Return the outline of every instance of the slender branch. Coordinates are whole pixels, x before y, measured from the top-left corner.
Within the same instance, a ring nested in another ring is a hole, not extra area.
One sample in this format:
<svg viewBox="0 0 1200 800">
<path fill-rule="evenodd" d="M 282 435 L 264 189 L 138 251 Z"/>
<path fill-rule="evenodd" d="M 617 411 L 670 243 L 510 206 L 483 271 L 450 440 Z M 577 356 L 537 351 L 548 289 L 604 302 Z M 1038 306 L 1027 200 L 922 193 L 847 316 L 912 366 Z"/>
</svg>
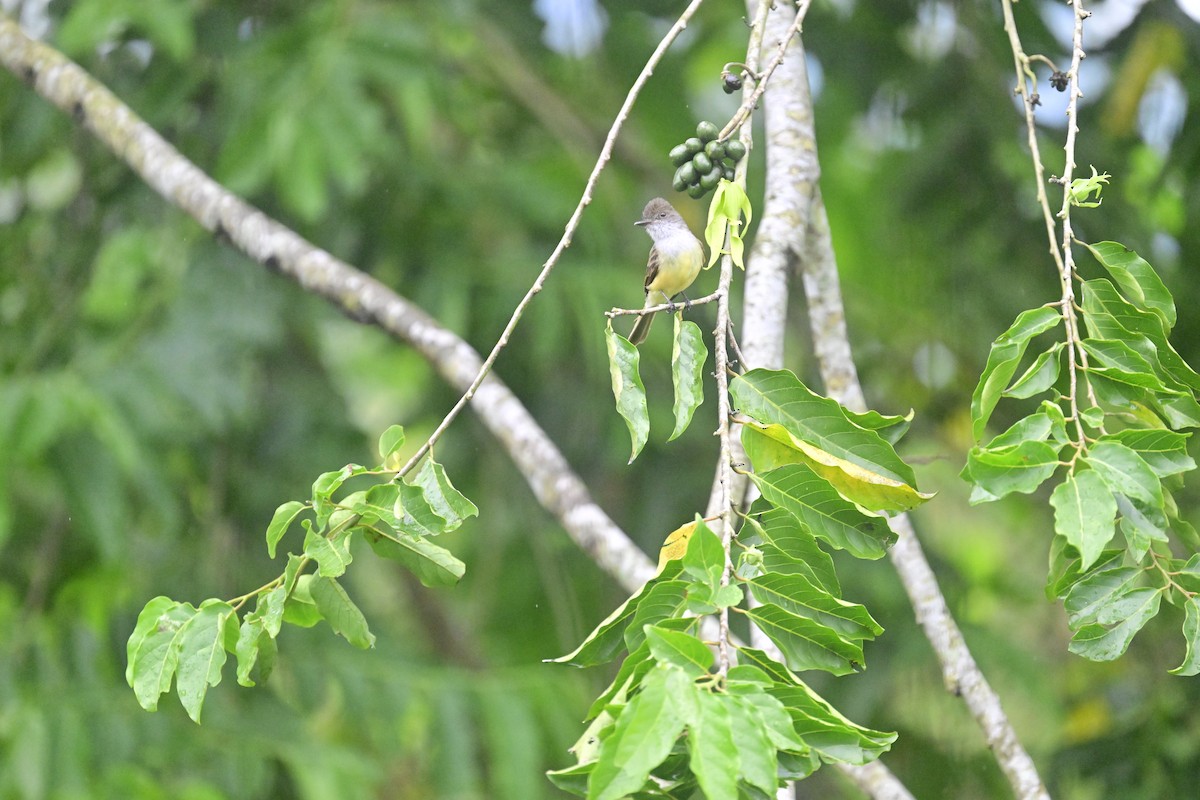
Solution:
<svg viewBox="0 0 1200 800">
<path fill-rule="evenodd" d="M 1074 268 L 1070 214 L 1070 185 L 1075 167 L 1075 142 L 1077 131 L 1077 100 L 1082 94 L 1079 89 L 1078 68 L 1084 55 L 1082 49 L 1082 21 L 1089 14 L 1076 2 L 1072 62 L 1070 70 L 1070 95 L 1068 105 L 1068 130 L 1065 147 L 1066 154 L 1064 176 L 1048 180 L 1064 186 L 1063 206 L 1057 215 L 1063 220 L 1063 235 L 1060 243 L 1056 223 L 1045 188 L 1047 180 L 1038 142 L 1035 116 L 1037 79 L 1032 67 L 1033 60 L 1041 61 L 1056 69 L 1051 61 L 1043 56 L 1025 54 L 1015 22 L 1012 0 L 1001 0 L 1004 25 L 1013 55 L 1017 85 L 1014 91 L 1022 98 L 1028 145 L 1034 170 L 1038 205 L 1041 211 L 1051 253 L 1059 276 L 1061 295 L 1060 305 L 1067 346 L 1068 376 L 1067 417 L 1075 429 L 1074 446 L 1078 454 L 1086 445 L 1087 439 L 1079 410 L 1079 377 L 1083 374 L 1090 404 L 1098 405 L 1090 383 L 1086 383 L 1087 355 L 1080 345 L 1081 339 L 1074 292 Z"/>
<path fill-rule="evenodd" d="M 788 31 L 778 43 L 776 54 L 762 71 L 751 75 L 756 84 L 755 88 L 744 101 L 721 132 L 718 138 L 723 141 L 734 131 L 741 127 L 750 117 L 764 92 L 772 74 L 783 60 L 793 37 L 800 33 L 808 9 L 812 0 L 797 0 L 797 12 Z M 748 72 L 752 72 L 758 61 L 756 50 L 755 57 L 747 59 Z"/>
<path fill-rule="evenodd" d="M 778 285 L 786 284 L 789 261 L 800 255 L 816 354 L 827 393 L 852 408 L 866 409 L 849 344 L 827 217 L 816 184 L 820 172 L 815 159 L 815 134 L 795 131 L 795 113 L 781 113 L 774 123 L 770 113 L 772 103 L 787 104 L 788 95 L 776 101 L 778 86 L 773 86 L 767 105 L 768 166 L 765 208 L 748 264 L 746 327 L 743 338 L 745 349 L 773 366 L 782 364 L 781 336 L 786 304 L 771 312 L 771 295 L 779 296 Z M 893 522 L 900 540 L 890 555 L 909 595 L 917 617 L 940 660 L 948 688 L 964 697 L 1020 797 L 1043 797 L 1044 791 L 1031 760 L 1021 747 L 998 701 L 963 641 L 906 516 Z M 868 768 L 845 768 L 841 771 L 874 797 L 910 797 L 908 791 L 877 761 Z M 806 78 L 792 89 L 802 94 L 795 107 L 811 109 Z M 771 317 L 755 331 L 765 315 L 751 309 L 751 303 L 763 303 Z M 764 288 L 752 289 L 752 273 Z M 771 225 L 777 214 L 784 216 L 783 224 Z M 796 230 L 807 232 L 803 242 L 797 240 Z M 811 128 L 811 111 L 801 118 Z M 780 156 L 777 169 L 772 169 L 774 153 Z M 763 362 L 751 359 L 749 367 Z M 788 30 L 800 27 L 793 21 Z"/>
<path fill-rule="evenodd" d="M 749 482 L 746 477 L 735 472 L 727 476 L 724 471 L 724 461 L 718 461 L 706 509 L 708 514 L 717 514 L 723 511 L 723 499 L 727 496 L 740 504 Z M 760 2 L 753 6 L 751 0 L 747 8 L 754 16 L 747 45 L 745 71 L 752 75 L 757 75 L 757 69 L 761 59 L 769 16 L 773 2 Z M 753 127 L 748 122 L 750 117 L 745 117 L 738 131 L 739 140 L 745 145 L 748 155 L 753 149 Z M 750 160 L 747 156 L 738 162 L 735 172 L 735 182 L 745 190 L 747 184 L 747 171 Z M 745 462 L 745 456 L 739 437 L 733 437 L 729 457 L 730 462 L 734 461 Z M 765 87 L 765 80 L 753 88 L 744 84 L 742 108 L 755 108 L 750 99 L 759 88 Z M 752 628 L 752 639 L 757 647 L 763 644 L 756 639 Z M 743 371 L 750 366 L 742 359 Z M 749 321 L 748 313 L 743 318 Z M 734 130 L 727 125 L 727 130 Z"/>
<path fill-rule="evenodd" d="M 1032 759 L 1024 749 L 1003 710 L 999 698 L 982 673 L 953 617 L 906 513 L 888 521 L 898 538 L 888 554 L 914 609 L 914 614 L 941 664 L 944 684 L 950 693 L 961 697 L 980 727 L 989 746 L 1018 798 L 1025 800 L 1049 800 Z M 845 325 L 840 313 L 841 303 L 834 256 L 824 206 L 819 195 L 814 198 L 814 217 L 803 265 L 810 310 L 810 323 L 816 351 L 850 354 Z M 842 366 L 826 358 L 818 360 L 827 393 L 853 410 L 866 411 L 862 388 L 852 364 Z M 839 295 L 836 299 L 810 295 L 814 291 Z M 835 316 L 814 311 L 835 308 L 840 310 Z"/>
<path fill-rule="evenodd" d="M 718 515 L 721 521 L 720 531 L 725 560 L 721 580 L 721 585 L 727 585 L 732 574 L 732 553 L 734 524 L 733 503 L 747 479 L 736 475 L 732 467 L 736 452 L 741 453 L 740 443 L 733 434 L 728 393 L 729 374 L 728 351 L 732 324 L 729 312 L 729 292 L 732 280 L 732 259 L 728 252 L 729 236 L 728 231 L 724 245 L 726 251 L 720 260 L 721 266 L 719 285 L 718 319 L 714 331 L 714 352 L 718 418 L 717 434 L 719 442 L 716 470 L 707 509 L 709 515 Z M 761 3 L 755 15 L 747 45 L 746 71 L 755 78 L 756 85 L 753 91 L 748 85 L 743 88 L 743 102 L 733 120 L 742 119 L 737 125 L 731 119 L 719 137 L 724 139 L 736 131 L 749 154 L 752 148 L 752 132 L 747 111 L 752 111 L 770 76 L 758 75 L 757 70 L 771 2 Z M 730 637 L 728 608 L 722 608 L 718 616 L 719 634 L 718 661 L 722 676 L 728 671 L 731 659 L 728 644 Z M 743 158 L 736 167 L 735 182 L 745 190 L 749 158 Z"/>
<path fill-rule="evenodd" d="M 570 244 L 586 207 L 592 201 L 592 193 L 600 175 L 611 156 L 616 138 L 641 90 L 670 46 L 686 26 L 704 0 L 692 0 L 666 34 L 649 58 L 628 92 L 625 100 L 615 117 L 575 210 L 568 221 L 562 236 L 537 277 L 517 306 L 497 341 L 480 367 L 477 375 L 442 421 L 400 471 L 400 476 L 410 471 L 431 448 L 469 402 L 491 370 L 496 359 L 505 347 L 529 304 L 540 291 L 562 254 Z"/>
<path fill-rule="evenodd" d="M 682 305 L 689 307 L 706 304 L 717 301 L 721 296 L 719 290 L 710 294 L 695 300 L 686 301 L 682 303 L 667 303 L 635 309 L 614 308 L 604 313 L 610 319 L 622 316 L 634 315 L 638 316 L 665 311 L 674 312 Z"/>
</svg>

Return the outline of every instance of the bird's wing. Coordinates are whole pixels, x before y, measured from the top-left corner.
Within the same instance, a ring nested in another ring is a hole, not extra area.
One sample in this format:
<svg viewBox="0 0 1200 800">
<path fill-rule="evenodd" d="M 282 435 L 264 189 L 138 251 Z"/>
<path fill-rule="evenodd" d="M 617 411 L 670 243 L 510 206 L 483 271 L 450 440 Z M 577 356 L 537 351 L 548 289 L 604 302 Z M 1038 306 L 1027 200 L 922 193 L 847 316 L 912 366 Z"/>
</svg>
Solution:
<svg viewBox="0 0 1200 800">
<path fill-rule="evenodd" d="M 656 247 L 652 247 L 649 254 L 644 284 L 644 291 L 648 294 L 651 285 L 659 273 L 659 254 Z"/>
</svg>

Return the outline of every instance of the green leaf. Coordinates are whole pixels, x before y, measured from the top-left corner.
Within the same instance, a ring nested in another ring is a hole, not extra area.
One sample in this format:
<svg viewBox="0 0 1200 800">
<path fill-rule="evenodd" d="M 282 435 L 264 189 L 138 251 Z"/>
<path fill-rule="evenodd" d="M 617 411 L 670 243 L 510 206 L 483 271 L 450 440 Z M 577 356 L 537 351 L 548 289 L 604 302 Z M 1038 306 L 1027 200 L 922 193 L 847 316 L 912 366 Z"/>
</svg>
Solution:
<svg viewBox="0 0 1200 800">
<path fill-rule="evenodd" d="M 232 606 L 222 601 L 210 599 L 201 604 L 197 612 L 180 627 L 174 645 L 179 650 L 176 684 L 176 691 L 183 706 L 192 720 L 199 724 L 202 710 L 208 687 L 219 685 L 221 678 L 221 670 L 226 660 L 226 640 L 230 633 L 227 627 L 232 622 L 236 634 L 236 615 Z"/>
<path fill-rule="evenodd" d="M 1109 369 L 1097 369 L 1099 373 L 1132 385 L 1161 390 L 1165 389 L 1161 379 L 1155 373 L 1155 368 L 1146 358 L 1123 341 L 1118 340 L 1089 338 L 1082 341 L 1081 346 L 1096 363 Z"/>
<path fill-rule="evenodd" d="M 614 331 L 610 319 L 605 332 L 612 388 L 618 412 L 626 422 L 632 441 L 632 449 L 629 464 L 636 458 L 648 440 L 649 426 L 647 400 L 639 369 L 639 349 Z"/>
<path fill-rule="evenodd" d="M 127 643 L 127 660 L 126 679 L 142 708 L 148 711 L 156 711 L 159 697 L 170 689 L 178 664 L 178 650 L 174 643 L 179 630 L 197 611 L 190 604 L 180 603 L 164 596 L 158 596 L 148 602 L 139 615 L 134 630 Z"/>
<path fill-rule="evenodd" d="M 779 647 L 791 669 L 797 670 L 820 669 L 836 675 L 842 675 L 862 671 L 864 659 L 860 640 L 848 640 L 826 626 L 795 614 L 773 603 L 766 603 L 749 609 L 746 614 L 758 625 L 759 629 Z"/>
<path fill-rule="evenodd" d="M 1106 241 L 1093 245 L 1084 243 L 1086 247 L 1108 272 L 1127 299 L 1138 308 L 1156 313 L 1163 321 L 1168 332 L 1176 324 L 1176 308 L 1171 294 L 1153 268 L 1135 252 L 1116 242 Z"/>
<path fill-rule="evenodd" d="M 882 557 L 896 537 L 883 518 L 867 516 L 852 503 L 845 499 L 824 480 L 805 465 L 796 464 L 782 467 L 762 475 L 751 473 L 750 477 L 768 502 L 789 512 L 810 531 L 836 548 L 846 550 L 856 557 L 872 559 Z"/>
<path fill-rule="evenodd" d="M 1083 282 L 1081 290 L 1084 322 L 1092 338 L 1121 340 L 1151 364 L 1159 366 L 1158 375 L 1193 391 L 1200 389 L 1200 377 L 1178 354 L 1167 340 L 1167 330 L 1161 316 L 1140 310 L 1120 296 L 1113 284 L 1104 278 Z"/>
<path fill-rule="evenodd" d="M 1140 568 L 1115 566 L 1094 570 L 1082 576 L 1071 588 L 1064 599 L 1064 608 L 1068 615 L 1068 623 L 1073 629 L 1089 623 L 1112 624 L 1120 619 L 1122 612 L 1114 611 L 1120 599 L 1139 589 L 1143 580 L 1143 572 Z"/>
<path fill-rule="evenodd" d="M 687 549 L 682 560 L 683 571 L 698 581 L 715 588 L 720 582 L 725 567 L 726 553 L 720 538 L 701 521 L 698 521 L 696 529 L 689 539 Z"/>
<path fill-rule="evenodd" d="M 310 587 L 314 578 L 313 574 L 301 574 L 297 578 L 293 589 L 286 599 L 284 607 L 283 620 L 288 623 L 300 627 L 311 628 L 321 621 L 322 617 L 311 595 Z"/>
<path fill-rule="evenodd" d="M 639 601 L 628 626 L 624 631 L 624 639 L 627 650 L 634 651 L 645 638 L 645 626 L 656 624 L 681 615 L 686 603 L 689 584 L 682 580 L 657 582 Z"/>
<path fill-rule="evenodd" d="M 794 516 L 783 509 L 774 508 L 766 512 L 754 514 L 746 519 L 746 525 L 761 537 L 763 560 L 766 571 L 801 575 L 830 594 L 840 596 L 841 590 L 831 556 L 819 547 L 813 534 Z M 745 527 L 739 535 L 739 540 L 744 542 L 748 535 Z"/>
<path fill-rule="evenodd" d="M 374 646 L 375 636 L 370 632 L 365 618 L 361 611 L 349 597 L 344 588 L 335 579 L 316 576 L 309 586 L 310 593 L 317 608 L 336 634 L 340 635 L 353 645 L 361 649 L 368 649 Z"/>
<path fill-rule="evenodd" d="M 339 470 L 322 473 L 314 482 L 312 488 L 312 504 L 317 517 L 318 525 L 324 525 L 333 511 L 332 496 L 342 485 L 346 480 L 367 471 L 365 467 L 353 464 L 348 464 Z"/>
<path fill-rule="evenodd" d="M 240 626 L 239 637 L 235 646 L 235 654 L 238 663 L 237 672 L 237 681 L 241 686 L 252 687 L 256 685 L 251 676 L 260 654 L 260 641 L 273 641 L 270 636 L 265 635 L 264 625 L 262 619 L 252 619 L 248 617 Z"/>
<path fill-rule="evenodd" d="M 706 798 L 737 798 L 738 758 L 732 728 L 732 718 L 727 697 L 700 690 L 695 692 L 698 709 L 697 717 L 688 725 L 687 747 L 690 758 L 689 766 Z"/>
<path fill-rule="evenodd" d="M 424 500 L 436 515 L 446 522 L 441 527 L 441 532 L 452 531 L 459 527 L 466 518 L 478 516 L 478 508 L 452 485 L 442 466 L 431 457 L 427 457 L 412 479 L 412 483 L 422 489 Z M 410 494 L 402 491 L 402 503 Z"/>
<path fill-rule="evenodd" d="M 585 796 L 587 789 L 587 785 L 594 768 L 594 761 L 580 764 L 559 770 L 551 770 L 546 772 L 546 776 L 555 787 L 569 794 L 580 796 Z"/>
<path fill-rule="evenodd" d="M 687 429 L 696 409 L 703 401 L 703 376 L 708 353 L 699 327 L 693 322 L 683 321 L 681 315 L 676 315 L 672 351 L 672 373 L 674 392 L 673 408 L 675 421 L 675 428 L 667 441 L 674 440 Z"/>
<path fill-rule="evenodd" d="M 258 680 L 266 680 L 273 668 L 277 651 L 274 639 L 279 633 L 282 624 L 286 597 L 286 589 L 281 584 L 257 597 L 255 610 L 244 617 L 234 650 L 238 663 L 237 680 L 240 685 L 250 687 L 255 685 L 252 675 L 257 667 Z"/>
<path fill-rule="evenodd" d="M 738 184 L 722 179 L 719 183 L 709 207 L 708 217 L 704 233 L 710 254 L 708 268 L 714 265 L 723 253 L 728 252 L 731 256 L 733 263 L 744 270 L 743 254 L 744 250 L 743 233 L 749 228 L 752 218 L 752 207 L 748 198 L 744 191 Z M 725 250 L 726 232 L 730 243 L 729 251 Z M 745 222 L 741 221 L 744 216 Z"/>
<path fill-rule="evenodd" d="M 641 645 L 623 659 L 617 673 L 609 687 L 594 700 L 585 717 L 585 721 L 597 719 L 601 716 L 607 706 L 613 703 L 623 705 L 626 697 L 638 687 L 645 675 L 657 663 L 650 657 L 649 644 L 644 640 Z"/>
<path fill-rule="evenodd" d="M 259 619 L 263 621 L 265 631 L 273 638 L 279 634 L 282 622 L 283 609 L 287 593 L 283 586 L 279 585 L 257 598 L 255 610 L 248 615 L 249 618 Z"/>
<path fill-rule="evenodd" d="M 456 528 L 462 518 L 456 517 L 452 524 L 441 516 L 431 503 L 422 486 L 403 482 L 398 484 L 400 492 L 396 508 L 395 526 L 398 530 L 416 537 L 433 537 L 452 529 L 451 524 Z"/>
<path fill-rule="evenodd" d="M 651 625 L 647 625 L 643 631 L 651 653 L 657 661 L 671 664 L 681 669 L 692 678 L 698 678 L 708 674 L 713 665 L 713 654 L 705 644 L 691 634 Z"/>
<path fill-rule="evenodd" d="M 624 633 L 637 610 L 640 603 L 653 589 L 660 582 L 673 580 L 678 577 L 682 569 L 679 561 L 669 561 L 655 578 L 645 584 L 598 625 L 575 650 L 568 654 L 548 661 L 555 663 L 567 663 L 581 668 L 610 662 L 624 646 Z"/>
<path fill-rule="evenodd" d="M 1184 605 L 1185 619 L 1182 627 L 1186 648 L 1184 659 L 1180 665 L 1170 671 L 1171 675 L 1192 676 L 1200 674 L 1200 599 L 1195 594 L 1186 599 Z"/>
<path fill-rule="evenodd" d="M 1132 500 L 1123 494 L 1118 493 L 1114 495 L 1120 515 L 1120 528 L 1128 544 L 1128 551 L 1132 559 L 1139 560 L 1144 557 L 1153 541 L 1168 542 L 1169 538 L 1166 532 L 1168 525 L 1165 515 L 1161 508 L 1154 507 Z"/>
<path fill-rule="evenodd" d="M 986 425 L 1000 398 L 1013 375 L 1030 341 L 1034 337 L 1051 329 L 1061 323 L 1061 314 L 1056 307 L 1045 306 L 1021 312 L 1010 327 L 995 340 L 991 346 L 987 362 L 972 397 L 971 412 L 974 440 L 981 440 Z"/>
<path fill-rule="evenodd" d="M 803 753 L 808 751 L 809 747 L 797 733 L 796 726 L 789 711 L 779 699 L 765 691 L 760 690 L 741 693 L 735 698 L 753 710 L 753 715 L 760 720 L 771 743 L 777 749 Z M 772 681 L 769 686 L 775 686 Z"/>
<path fill-rule="evenodd" d="M 782 466 L 798 464 L 806 466 L 817 474 L 848 500 L 872 512 L 902 511 L 910 509 L 928 500 L 933 495 L 919 492 L 901 481 L 870 471 L 851 462 L 843 460 L 792 436 L 783 426 L 776 424 L 762 425 L 753 421 L 743 421 L 742 440 L 748 458 L 758 473 L 768 472 Z"/>
<path fill-rule="evenodd" d="M 874 431 L 864 429 L 850 420 L 842 406 L 834 400 L 813 393 L 790 372 L 756 369 L 734 379 L 730 386 L 731 395 L 740 412 L 756 421 L 771 435 L 770 426 L 779 426 L 787 435 L 782 441 L 807 456 L 806 463 L 845 493 L 847 497 L 873 510 L 908 510 L 928 497 L 916 497 L 916 481 L 911 468 L 900 459 L 891 445 Z M 864 483 L 877 483 L 878 502 L 873 503 L 869 497 L 858 498 L 853 492 L 865 490 Z M 839 481 L 839 472 L 845 476 L 845 485 Z M 901 485 L 909 490 L 904 494 Z"/>
<path fill-rule="evenodd" d="M 1019 420 L 1003 433 L 993 438 L 982 450 L 996 452 L 1008 447 L 1014 447 L 1023 443 L 1032 441 L 1043 442 L 1051 438 L 1055 433 L 1055 422 L 1050 415 L 1042 411 L 1030 415 Z"/>
<path fill-rule="evenodd" d="M 270 558 L 274 559 L 277 545 L 298 515 L 304 510 L 305 504 L 299 501 L 289 501 L 279 506 L 274 513 L 266 532 L 267 547 Z"/>
<path fill-rule="evenodd" d="M 1068 647 L 1071 652 L 1094 661 L 1107 661 L 1116 659 L 1126 651 L 1132 639 L 1148 621 L 1157 614 L 1162 595 L 1162 590 L 1145 587 L 1132 591 L 1123 597 L 1119 607 L 1123 615 L 1111 628 L 1099 623 L 1086 624 L 1076 631 Z"/>
<path fill-rule="evenodd" d="M 1116 441 L 1136 452 L 1159 478 L 1195 469 L 1197 463 L 1187 454 L 1187 440 L 1190 435 L 1163 429 L 1146 430 L 1128 429 L 1114 434 L 1109 434 L 1101 437 L 1100 442 Z"/>
<path fill-rule="evenodd" d="M 386 429 L 380 436 L 378 442 L 378 450 L 381 456 L 382 462 L 386 462 L 403 447 L 405 440 L 404 427 L 397 424 L 393 424 Z"/>
<path fill-rule="evenodd" d="M 303 554 L 317 563 L 319 574 L 325 577 L 336 577 L 342 575 L 352 560 L 349 548 L 349 534 L 345 531 L 328 537 L 310 528 L 306 534 Z"/>
<path fill-rule="evenodd" d="M 690 680 L 681 671 L 660 664 L 648 673 L 642 684 L 642 690 L 632 698 L 622 710 L 610 734 L 604 739 L 588 785 L 588 800 L 618 800 L 641 789 L 652 770 L 666 758 L 683 728 L 684 722 L 673 694 L 691 692 Z"/>
<path fill-rule="evenodd" d="M 802 576 L 767 573 L 750 580 L 752 594 L 759 602 L 775 604 L 796 615 L 810 619 L 831 629 L 847 639 L 873 639 L 884 631 L 871 616 L 864 606 L 839 599 L 815 586 Z"/>
<path fill-rule="evenodd" d="M 1102 441 L 1093 445 L 1082 460 L 1092 467 L 1114 493 L 1122 493 L 1131 498 L 1161 509 L 1165 503 L 1160 479 L 1145 461 L 1133 450 L 1116 441 Z"/>
<path fill-rule="evenodd" d="M 1055 509 L 1055 532 L 1062 536 L 1081 554 L 1081 568 L 1085 570 L 1093 564 L 1115 533 L 1116 503 L 1112 493 L 1099 475 L 1093 469 L 1076 473 L 1057 487 L 1052 494 L 1050 502 Z"/>
<path fill-rule="evenodd" d="M 976 485 L 982 491 L 971 494 L 971 504 L 995 500 L 1014 492 L 1031 493 L 1056 472 L 1059 466 L 1058 449 L 1042 441 L 1025 441 L 1018 444 L 997 449 L 971 448 L 962 476 Z"/>
<path fill-rule="evenodd" d="M 1060 360 L 1058 356 L 1064 346 L 1064 342 L 1058 342 L 1040 354 L 1025 372 L 1019 377 L 1003 392 L 1003 396 L 1021 399 L 1030 397 L 1045 391 L 1054 385 L 1058 378 L 1060 369 Z"/>
<path fill-rule="evenodd" d="M 776 747 L 768 734 L 766 726 L 754 702 L 743 696 L 728 696 L 723 699 L 729 711 L 734 751 L 738 760 L 738 775 L 748 784 L 773 796 L 778 786 Z M 795 739 L 790 720 L 780 704 L 779 711 L 783 716 L 787 732 Z M 755 697 L 774 699 L 760 692 Z M 804 746 L 796 740 L 799 748 Z"/>
<path fill-rule="evenodd" d="M 762 651 L 742 646 L 739 650 L 739 662 L 754 665 L 768 674 L 775 684 L 768 694 L 782 703 L 791 717 L 794 731 L 807 746 L 820 753 L 826 761 L 863 764 L 873 760 L 889 748 L 897 734 L 871 730 L 853 723 L 801 681 L 789 670 Z M 776 741 L 777 746 L 786 746 L 782 741 Z"/>
<path fill-rule="evenodd" d="M 901 439 L 908 430 L 915 413 L 911 410 L 905 415 L 885 415 L 873 410 L 858 412 L 843 407 L 846 417 L 854 424 L 863 429 L 876 432 L 889 444 L 894 445 Z"/>
<path fill-rule="evenodd" d="M 451 586 L 459 581 L 465 572 L 465 564 L 454 556 L 451 552 L 428 541 L 424 538 L 403 533 L 392 533 L 374 529 L 364 533 L 367 540 L 377 555 L 400 562 L 418 578 L 424 586 Z"/>
<path fill-rule="evenodd" d="M 389 482 L 371 486 L 364 492 L 353 493 L 342 500 L 342 505 L 361 517 L 360 524 L 364 526 L 372 526 L 378 522 L 398 530 L 405 524 L 396 515 L 401 495 L 401 484 Z M 400 514 L 404 513 L 401 505 Z"/>
</svg>

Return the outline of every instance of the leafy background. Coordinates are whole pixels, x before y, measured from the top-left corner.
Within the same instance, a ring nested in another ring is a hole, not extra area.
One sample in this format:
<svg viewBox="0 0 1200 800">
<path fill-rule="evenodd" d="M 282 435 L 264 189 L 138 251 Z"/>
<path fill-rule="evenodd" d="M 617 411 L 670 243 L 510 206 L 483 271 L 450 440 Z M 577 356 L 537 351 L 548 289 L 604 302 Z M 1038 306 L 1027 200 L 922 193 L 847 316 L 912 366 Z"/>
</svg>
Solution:
<svg viewBox="0 0 1200 800">
<path fill-rule="evenodd" d="M 155 715 L 142 712 L 124 681 L 124 642 L 144 601 L 160 593 L 193 600 L 248 591 L 279 571 L 265 556 L 262 533 L 276 504 L 305 494 L 315 475 L 350 461 L 369 462 L 375 437 L 395 421 L 417 442 L 455 398 L 417 356 L 342 317 L 218 243 L 165 204 L 74 124 L 9 75 L 0 75 L 0 797 L 360 797 L 554 797 L 540 771 L 565 765 L 584 710 L 609 677 L 540 662 L 570 650 L 624 595 L 569 543 L 474 419 L 458 423 L 439 448 L 439 460 L 482 512 L 446 542 L 469 566 L 459 588 L 426 591 L 393 565 L 362 558 L 347 587 L 371 620 L 377 651 L 357 652 L 319 628 L 284 633 L 281 665 L 265 689 L 239 689 L 228 674 L 196 728 L 172 699 Z M 852 335 L 871 405 L 887 413 L 918 410 L 904 452 L 936 499 L 915 513 L 919 529 L 963 631 L 1057 798 L 1186 796 L 1200 763 L 1196 682 L 1164 674 L 1182 658 L 1178 619 L 1164 612 L 1117 663 L 1095 664 L 1067 654 L 1064 613 L 1042 595 L 1052 521 L 1045 494 L 969 509 L 958 473 L 970 442 L 968 400 L 991 341 L 1020 310 L 1057 297 L 1012 90 L 1012 61 L 994 3 L 819 3 L 806 22 L 823 174 Z M 399 289 L 479 348 L 488 347 L 562 230 L 611 115 L 678 3 L 607 1 L 607 30 L 593 48 L 556 52 L 544 39 L 554 2 L 86 0 L 50 4 L 46 39 L 78 60 L 198 164 L 320 245 Z M 719 92 L 719 68 L 745 51 L 740 6 L 708 4 L 645 91 L 571 250 L 497 366 L 612 515 L 650 551 L 704 502 L 711 476 L 713 403 L 701 407 L 691 431 L 668 446 L 655 434 L 635 466 L 626 468 L 628 437 L 609 397 L 601 311 L 637 303 L 647 240 L 630 226 L 647 197 L 668 192 L 666 152 L 702 119 L 723 120 L 735 102 Z M 1080 161 L 1115 175 L 1101 207 L 1074 215 L 1081 238 L 1119 240 L 1146 256 L 1163 275 L 1182 310 L 1175 341 L 1186 360 L 1200 362 L 1197 263 L 1200 139 L 1196 116 L 1198 26 L 1173 3 L 1120 4 L 1089 22 Z M 1008 796 L 976 726 L 940 685 L 939 670 L 886 563 L 839 560 L 846 598 L 865 603 L 887 632 L 869 646 L 866 674 L 812 683 L 851 718 L 901 735 L 887 761 L 918 797 Z M 1017 7 L 1026 49 L 1065 61 L 1063 7 L 1047 0 Z M 656 431 L 670 430 L 668 344 L 662 331 L 650 341 L 644 370 Z M 1043 85 L 1043 152 L 1057 159 L 1062 96 Z M 799 302 L 788 365 L 816 385 Z M 829 770 L 803 784 L 810 796 L 856 796 Z M 697 230 L 705 209 L 684 198 L 678 204 Z M 1001 429 L 1022 410 L 1001 406 L 992 427 Z M 1194 520 L 1195 489 L 1182 501 Z"/>
</svg>

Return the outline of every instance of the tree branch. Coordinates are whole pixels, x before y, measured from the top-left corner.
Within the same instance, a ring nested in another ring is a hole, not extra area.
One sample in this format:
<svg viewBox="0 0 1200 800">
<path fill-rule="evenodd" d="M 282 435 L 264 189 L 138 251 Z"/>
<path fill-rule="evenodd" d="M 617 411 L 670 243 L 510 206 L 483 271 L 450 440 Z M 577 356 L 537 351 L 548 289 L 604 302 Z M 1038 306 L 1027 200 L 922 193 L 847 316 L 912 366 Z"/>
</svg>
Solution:
<svg viewBox="0 0 1200 800">
<path fill-rule="evenodd" d="M 771 2 L 747 3 L 762 34 L 761 50 L 778 45 L 785 58 L 776 65 L 764 106 L 765 170 L 763 211 L 747 261 L 744 288 L 741 346 L 744 368 L 781 368 L 784 364 L 784 348 L 789 288 L 795 256 L 800 252 L 813 209 L 813 199 L 819 177 L 813 112 L 803 42 L 796 32 L 796 16 L 802 16 L 807 7 L 796 10 L 781 4 L 771 10 Z M 883 800 L 914 800 L 911 793 L 880 759 L 865 765 L 836 764 L 838 770 L 869 796 Z M 751 643 L 782 661 L 782 655 L 773 641 L 751 626 Z M 735 484 L 731 488 L 736 504 L 746 505 L 750 485 L 744 476 L 734 475 Z M 734 461 L 746 460 L 739 437 L 731 437 Z M 752 65 L 760 48 L 753 48 L 747 63 Z M 743 138 L 749 139 L 749 126 L 743 127 Z"/>
<path fill-rule="evenodd" d="M 1017 737 L 1002 708 L 999 698 L 982 674 L 952 616 L 932 570 L 917 539 L 908 514 L 901 514 L 888 522 L 899 538 L 888 554 L 912 604 L 916 618 L 942 666 L 944 684 L 949 692 L 962 698 L 984 734 L 986 740 L 1018 798 L 1049 798 L 1033 763 Z M 818 193 L 815 197 L 807 244 L 801 261 L 809 308 L 810 326 L 824 384 L 829 395 L 853 410 L 866 411 L 866 404 L 851 354 L 829 228 L 823 203 Z"/>
<path fill-rule="evenodd" d="M 418 307 L 372 277 L 320 249 L 226 190 L 184 157 L 86 71 L 49 46 L 29 38 L 9 16 L 0 13 L 0 62 L 57 107 L 73 115 L 159 194 L 250 257 L 324 299 L 356 321 L 377 327 L 419 351 L 451 386 L 464 391 L 481 370 L 483 360 L 473 348 Z M 597 505 L 556 446 L 502 380 L 490 375 L 481 383 L 470 403 L 485 425 L 504 446 L 543 507 L 552 512 L 578 546 L 627 590 L 636 591 L 655 573 L 653 563 Z"/>
</svg>

